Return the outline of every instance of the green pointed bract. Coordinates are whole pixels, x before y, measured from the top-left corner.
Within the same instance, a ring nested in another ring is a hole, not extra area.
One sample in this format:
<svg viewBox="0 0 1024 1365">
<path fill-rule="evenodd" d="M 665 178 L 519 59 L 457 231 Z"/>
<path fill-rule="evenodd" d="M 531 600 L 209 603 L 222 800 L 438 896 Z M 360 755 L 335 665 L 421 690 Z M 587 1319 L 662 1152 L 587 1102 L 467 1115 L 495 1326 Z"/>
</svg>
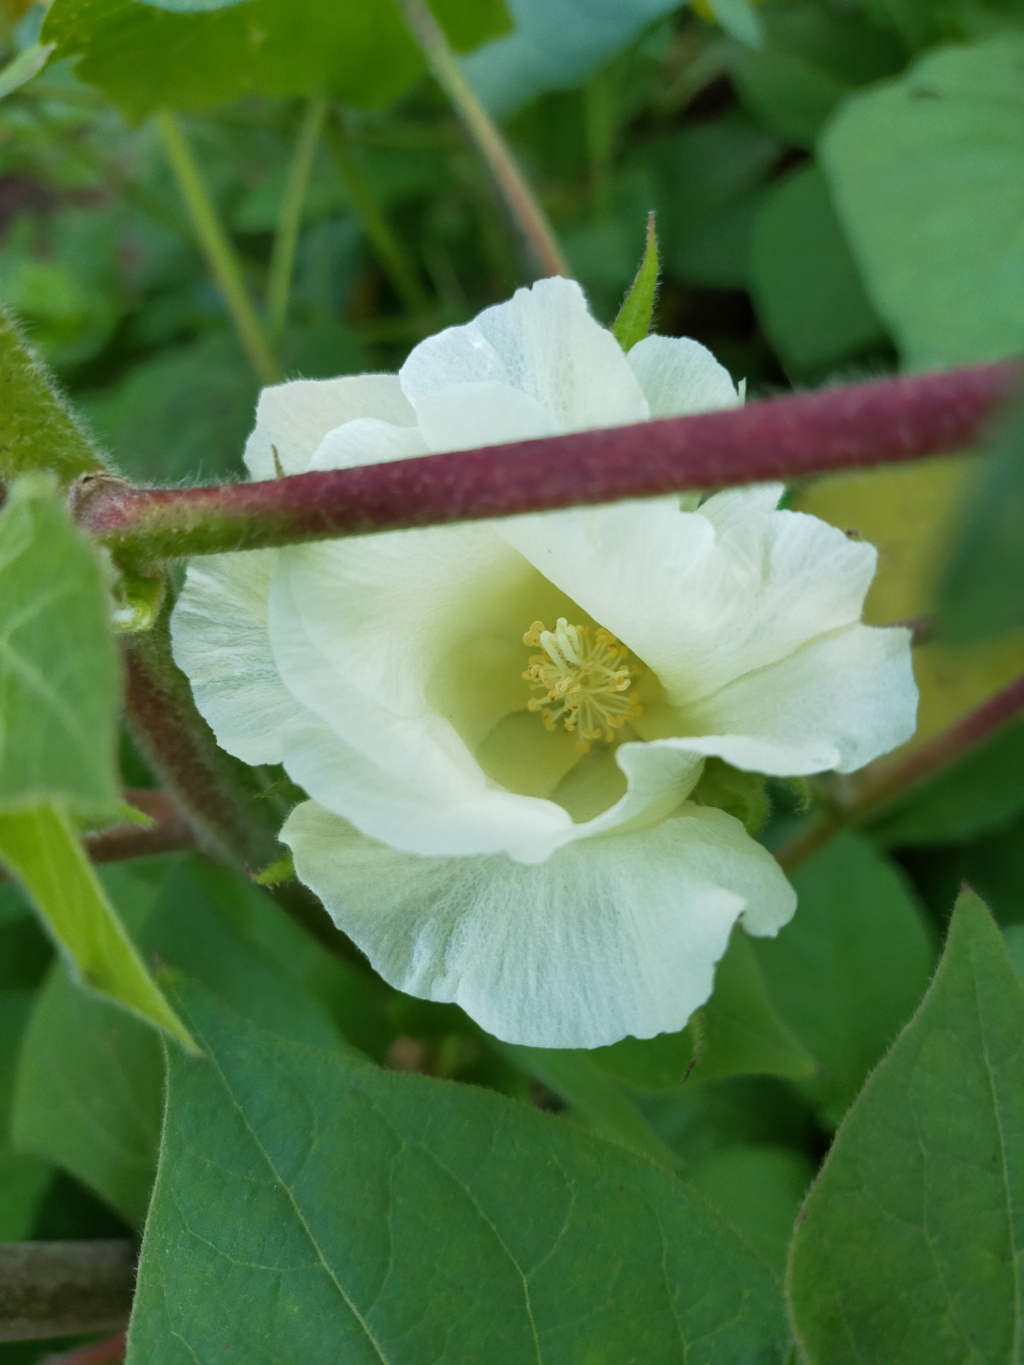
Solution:
<svg viewBox="0 0 1024 1365">
<path fill-rule="evenodd" d="M 11 317 L 0 307 L 0 479 L 8 482 L 18 475 L 34 470 L 47 469 L 55 473 L 62 484 L 67 485 L 83 474 L 102 468 L 102 460 L 84 431 L 58 394 L 45 368 L 25 341 Z"/>
<path fill-rule="evenodd" d="M 640 266 L 612 326 L 612 331 L 624 351 L 628 351 L 647 336 L 652 325 L 660 271 L 658 247 L 654 212 L 648 215 L 646 244 Z"/>
<path fill-rule="evenodd" d="M 864 1088 L 845 1119 L 818 1180 L 808 1198 L 791 1247 L 788 1285 L 792 1322 L 808 1365 L 863 1365 L 867 1361 L 919 1362 L 937 1365 L 1017 1360 L 1024 1321 L 1024 1226 L 1020 1211 L 1024 1203 L 1024 1053 L 1024 993 L 990 912 L 973 893 L 964 892 L 956 905 L 942 961 L 922 1005 Z"/>
</svg>

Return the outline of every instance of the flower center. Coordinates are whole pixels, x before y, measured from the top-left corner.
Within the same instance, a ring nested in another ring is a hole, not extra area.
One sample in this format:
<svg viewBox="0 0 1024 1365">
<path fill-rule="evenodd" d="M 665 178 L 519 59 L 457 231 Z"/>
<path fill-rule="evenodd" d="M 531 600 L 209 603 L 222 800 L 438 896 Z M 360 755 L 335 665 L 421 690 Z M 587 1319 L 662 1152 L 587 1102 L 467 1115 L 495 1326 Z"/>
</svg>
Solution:
<svg viewBox="0 0 1024 1365">
<path fill-rule="evenodd" d="M 629 690 L 641 667 L 634 661 L 628 664 L 629 652 L 607 629 L 568 624 L 566 618 L 559 618 L 554 631 L 547 630 L 542 621 L 535 621 L 523 637 L 523 643 L 543 651 L 531 656 L 523 677 L 539 695 L 529 698 L 526 709 L 539 713 L 546 728 L 554 732 L 560 720 L 567 731 L 577 734 L 577 748 L 585 754 L 594 740 L 613 741 L 616 731 L 643 709 L 636 693 Z"/>
</svg>

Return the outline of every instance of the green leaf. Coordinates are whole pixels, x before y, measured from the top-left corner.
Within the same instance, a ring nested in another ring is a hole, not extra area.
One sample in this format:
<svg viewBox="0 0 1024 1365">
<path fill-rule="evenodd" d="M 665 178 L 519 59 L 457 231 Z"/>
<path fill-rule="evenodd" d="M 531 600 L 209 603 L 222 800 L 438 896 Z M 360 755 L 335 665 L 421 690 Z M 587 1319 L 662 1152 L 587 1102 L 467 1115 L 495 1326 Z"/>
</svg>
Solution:
<svg viewBox="0 0 1024 1365">
<path fill-rule="evenodd" d="M 115 764 L 119 670 L 100 565 L 91 547 L 73 526 L 67 511 L 37 475 L 14 486 L 0 517 L 0 756 L 0 811 L 22 810 L 39 803 L 60 803 L 85 820 L 117 819 L 120 803 Z"/>
<path fill-rule="evenodd" d="M 19 1149 L 47 1157 L 97 1194 L 133 1226 L 143 1225 L 155 1171 L 163 1105 L 164 1067 L 160 1045 L 151 1028 L 78 988 L 59 963 L 41 992 L 23 1046 L 16 1094 L 14 1136 Z M 112 898 L 147 956 L 189 972 L 239 1011 L 299 1041 L 330 1047 L 342 1046 L 322 1000 L 311 991 L 310 963 L 333 959 L 298 929 L 271 900 L 250 891 L 241 880 L 195 859 L 183 859 L 174 866 L 153 868 L 144 879 L 134 868 L 114 867 L 103 872 Z"/>
<path fill-rule="evenodd" d="M 333 0 L 307 0 L 298 24 L 291 0 L 255 0 L 203 12 L 172 12 L 133 0 L 54 0 L 43 25 L 42 40 L 55 43 L 57 57 L 78 57 L 77 76 L 98 87 L 133 120 L 160 109 L 204 110 L 253 92 L 272 97 L 329 94 L 359 107 L 384 107 L 406 92 L 424 70 L 424 61 L 406 29 L 399 6 L 391 0 L 364 0 L 358 4 L 337 5 Z M 502 29 L 506 21 L 501 0 L 442 0 L 433 7 L 456 47 L 471 47 Z"/>
<path fill-rule="evenodd" d="M 773 1075 L 793 1079 L 808 1078 L 814 1075 L 817 1062 L 773 1003 L 751 938 L 739 927 L 732 934 L 729 947 L 717 967 L 713 994 L 699 1014 L 697 1060 L 693 1075 L 700 1080 L 742 1075 Z"/>
<path fill-rule="evenodd" d="M 45 67 L 53 51 L 53 44 L 34 43 L 21 52 L 0 71 L 0 99 L 4 98 L 28 83 Z"/>
<path fill-rule="evenodd" d="M 760 320 L 784 364 L 799 373 L 822 372 L 884 338 L 884 328 L 869 301 L 834 210 L 826 181 L 820 169 L 813 165 L 799 169 L 772 188 L 763 201 L 754 226 L 751 255 L 752 289 Z"/>
<path fill-rule="evenodd" d="M 465 71 L 481 100 L 495 113 L 508 113 L 544 91 L 565 89 L 583 84 L 588 76 L 627 45 L 651 22 L 677 8 L 679 0 L 619 0 L 596 13 L 591 0 L 508 0 L 508 8 L 516 31 L 489 42 L 465 61 Z"/>
<path fill-rule="evenodd" d="M 707 7 L 711 10 L 715 18 L 724 31 L 739 42 L 754 48 L 760 47 L 764 38 L 764 31 L 760 17 L 749 0 L 706 0 Z"/>
<path fill-rule="evenodd" d="M 890 846 L 929 845 L 967 841 L 1009 821 L 1024 809 L 1024 784 L 1020 778 L 1024 768 L 1024 719 L 1005 725 L 985 743 L 916 791 L 871 828 L 872 836 Z"/>
<path fill-rule="evenodd" d="M 704 1194 L 781 1275 L 784 1270 L 793 1226 L 805 1195 L 815 1175 L 815 1167 L 804 1153 L 785 1147 L 739 1145 L 715 1152 L 696 1164 L 686 1173 L 694 1186 Z"/>
<path fill-rule="evenodd" d="M 562 1099 L 604 1137 L 630 1150 L 670 1166 L 677 1165 L 677 1157 L 656 1135 L 644 1117 L 613 1079 L 584 1051 L 530 1048 L 522 1046 L 501 1045 L 500 1050 L 515 1063 Z"/>
<path fill-rule="evenodd" d="M 899 72 L 905 63 L 904 47 L 878 26 L 853 13 L 842 13 L 815 0 L 793 0 L 785 5 L 770 4 L 764 8 L 762 20 L 763 40 L 757 47 L 741 43 L 731 46 L 725 56 L 742 102 L 765 129 L 802 148 L 812 149 L 824 121 L 856 87 Z"/>
<path fill-rule="evenodd" d="M 15 1151 L 10 1139 L 15 1066 L 18 1059 L 23 1033 L 32 1008 L 33 998 L 29 992 L 0 990 L 0 1242 L 19 1241 L 29 1237 L 36 1213 L 51 1178 L 50 1167 L 37 1157 Z"/>
<path fill-rule="evenodd" d="M 695 1041 L 691 1030 L 687 1028 L 676 1034 L 664 1034 L 643 1040 L 627 1037 L 614 1044 L 590 1050 L 589 1055 L 597 1066 L 610 1075 L 638 1090 L 654 1092 L 674 1089 L 683 1083 L 690 1071 L 695 1060 Z"/>
<path fill-rule="evenodd" d="M 661 251 L 667 271 L 691 283 L 709 287 L 745 287 L 748 276 L 751 233 L 764 182 L 784 148 L 762 129 L 733 115 L 697 125 L 652 141 L 642 154 L 655 178 Z"/>
<path fill-rule="evenodd" d="M 792 1245 L 789 1272 L 791 1318 L 809 1365 L 861 1365 L 867 1361 L 919 1361 L 937 1365 L 1017 1360 L 1024 1317 L 1020 1208 L 1024 1197 L 1024 1054 L 1024 994 L 986 907 L 968 892 L 957 903 L 942 961 L 925 1000 L 844 1121 L 820 1176 L 807 1201 Z"/>
<path fill-rule="evenodd" d="M 818 1062 L 821 1071 L 813 1080 L 799 1083 L 802 1091 L 816 1104 L 825 1122 L 836 1124 L 863 1084 L 864 1078 L 917 1005 L 929 979 L 933 961 L 932 943 L 919 909 L 900 873 L 860 838 L 847 834 L 834 840 L 793 877 L 799 900 L 795 917 L 774 940 L 750 941 L 777 1013 Z"/>
<path fill-rule="evenodd" d="M 821 148 L 836 205 L 871 298 L 897 340 L 908 367 L 924 368 L 992 360 L 1020 353 L 1024 347 L 1024 311 L 1019 306 L 1024 266 L 1024 85 L 1024 36 L 1008 31 L 986 43 L 942 49 L 926 56 L 902 79 L 850 99 L 826 131 Z"/>
<path fill-rule="evenodd" d="M 143 1248 L 128 1358 L 131 1365 L 180 1365 L 200 1359 L 342 1360 L 353 1365 L 418 1365 L 425 1361 L 611 1365 L 624 1360 L 710 1362 L 748 1360 L 780 1365 L 788 1342 L 775 1281 L 761 1260 L 671 1174 L 571 1126 L 476 1088 L 382 1071 L 344 1056 L 282 1041 L 245 1023 L 190 982 L 182 982 L 175 996 L 208 1057 L 192 1062 L 172 1051 L 163 1156 Z"/>
<path fill-rule="evenodd" d="M 153 980 L 110 903 L 65 814 L 55 806 L 41 804 L 29 810 L 0 814 L 0 859 L 8 865 L 29 892 L 38 911 L 84 986 L 128 1009 L 187 1048 L 195 1048 L 191 1038 Z"/>
<path fill-rule="evenodd" d="M 939 597 L 938 624 L 943 637 L 959 643 L 978 640 L 1024 624 L 1024 538 L 1020 535 L 1024 520 L 1024 398 L 1018 397 L 1001 421 L 990 444 L 989 458 L 977 472 L 977 481 L 966 502 L 942 580 Z"/>
<path fill-rule="evenodd" d="M 612 331 L 623 350 L 628 351 L 647 336 L 651 329 L 659 277 L 659 256 L 654 212 L 648 216 L 645 248 L 639 269 L 612 325 Z"/>
<path fill-rule="evenodd" d="M 69 483 L 79 476 L 101 467 L 101 462 L 90 441 L 54 388 L 48 373 L 22 337 L 9 315 L 0 307 L 0 436 L 0 478 L 9 481 L 19 474 L 41 468 L 53 469 L 62 483 Z"/>
</svg>

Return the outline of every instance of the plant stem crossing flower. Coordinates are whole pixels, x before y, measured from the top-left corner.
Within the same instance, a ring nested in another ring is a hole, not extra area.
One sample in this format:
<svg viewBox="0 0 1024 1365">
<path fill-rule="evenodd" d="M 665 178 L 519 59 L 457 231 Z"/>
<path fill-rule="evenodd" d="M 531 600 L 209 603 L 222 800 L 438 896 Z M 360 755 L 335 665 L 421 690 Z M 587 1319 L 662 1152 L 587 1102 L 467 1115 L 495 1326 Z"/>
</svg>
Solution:
<svg viewBox="0 0 1024 1365">
<path fill-rule="evenodd" d="M 786 777 L 857 768 L 911 736 L 917 706 L 907 631 L 864 627 L 860 611 L 876 565 L 875 550 L 812 517 L 778 509 L 778 484 L 696 497 L 670 497 L 195 560 L 171 622 L 175 654 L 222 746 L 248 763 L 280 763 L 308 795 L 282 829 L 300 876 L 388 982 L 422 998 L 457 1002 L 498 1038 L 542 1047 L 587 1047 L 679 1029 L 711 992 L 715 967 L 738 920 L 749 933 L 773 936 L 795 911 L 795 896 L 775 862 L 730 813 L 692 799 L 709 758 L 752 773 Z M 650 336 L 625 355 L 572 282 L 551 278 L 416 346 L 399 373 L 285 383 L 263 391 L 245 457 L 251 477 L 353 466 L 736 405 L 741 400 L 728 373 L 695 341 Z"/>
</svg>

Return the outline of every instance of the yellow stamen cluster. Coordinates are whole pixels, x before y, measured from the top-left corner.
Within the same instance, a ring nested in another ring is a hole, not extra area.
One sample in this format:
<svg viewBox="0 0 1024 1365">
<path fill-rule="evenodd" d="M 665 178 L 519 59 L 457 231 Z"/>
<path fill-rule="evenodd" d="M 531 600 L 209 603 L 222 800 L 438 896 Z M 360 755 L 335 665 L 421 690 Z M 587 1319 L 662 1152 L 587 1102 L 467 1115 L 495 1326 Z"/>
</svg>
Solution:
<svg viewBox="0 0 1024 1365">
<path fill-rule="evenodd" d="M 554 631 L 547 630 L 542 621 L 536 621 L 523 636 L 524 644 L 543 651 L 531 656 L 523 677 L 540 695 L 529 698 L 526 709 L 539 713 L 546 728 L 554 732 L 560 720 L 567 731 L 577 734 L 577 749 L 586 753 L 594 740 L 614 741 L 615 734 L 629 719 L 639 714 L 642 708 L 636 693 L 629 690 L 640 666 L 626 663 L 629 653 L 608 630 L 581 625 L 569 625 L 565 618 L 559 618 Z"/>
</svg>

